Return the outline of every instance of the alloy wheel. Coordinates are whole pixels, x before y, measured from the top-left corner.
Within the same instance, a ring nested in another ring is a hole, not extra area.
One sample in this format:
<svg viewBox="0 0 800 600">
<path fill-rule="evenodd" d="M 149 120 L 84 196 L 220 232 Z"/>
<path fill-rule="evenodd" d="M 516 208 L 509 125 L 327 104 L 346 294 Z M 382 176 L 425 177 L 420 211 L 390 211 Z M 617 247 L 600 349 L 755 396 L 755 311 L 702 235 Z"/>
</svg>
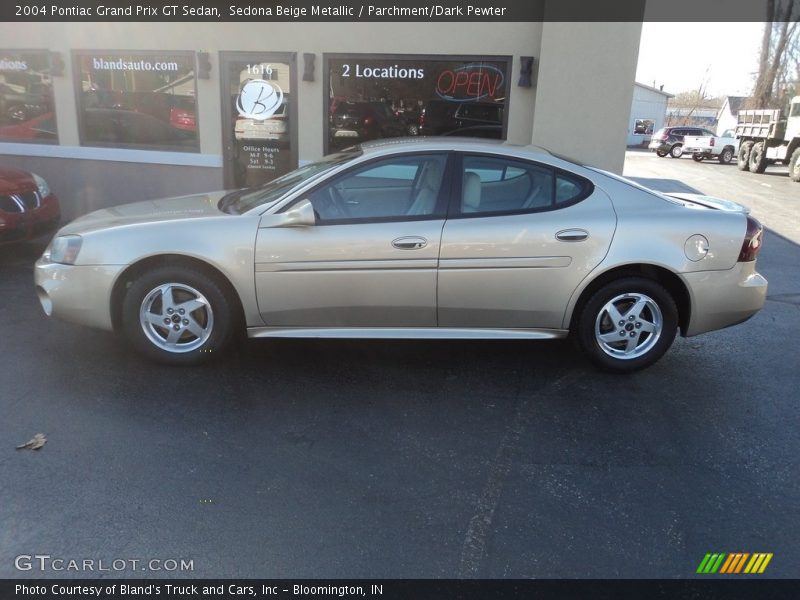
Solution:
<svg viewBox="0 0 800 600">
<path fill-rule="evenodd" d="M 140 307 L 139 320 L 146 337 L 156 346 L 168 352 L 177 353 L 190 352 L 202 346 L 209 338 L 213 330 L 214 318 L 212 307 L 204 295 L 194 288 L 181 283 L 166 283 L 155 288 L 145 295 Z"/>
<path fill-rule="evenodd" d="M 604 353 L 614 358 L 626 360 L 637 358 L 649 352 L 656 344 L 663 330 L 663 316 L 658 304 L 649 296 L 639 293 L 627 293 L 616 296 L 606 303 L 598 313 L 595 323 L 595 340 Z"/>
</svg>

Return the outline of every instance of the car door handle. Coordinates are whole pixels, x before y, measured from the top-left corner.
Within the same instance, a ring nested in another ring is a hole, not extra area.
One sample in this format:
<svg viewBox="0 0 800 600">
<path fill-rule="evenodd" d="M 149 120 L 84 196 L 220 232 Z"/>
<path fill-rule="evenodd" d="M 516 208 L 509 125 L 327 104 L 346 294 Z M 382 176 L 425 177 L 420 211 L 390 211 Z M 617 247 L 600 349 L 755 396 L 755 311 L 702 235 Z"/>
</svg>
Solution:
<svg viewBox="0 0 800 600">
<path fill-rule="evenodd" d="M 555 235 L 556 239 L 561 241 L 572 242 L 583 241 L 589 238 L 589 234 L 586 230 L 580 229 L 568 229 L 559 231 Z"/>
<path fill-rule="evenodd" d="M 400 237 L 392 241 L 392 245 L 394 248 L 406 250 L 421 249 L 428 245 L 427 239 L 420 237 Z"/>
</svg>

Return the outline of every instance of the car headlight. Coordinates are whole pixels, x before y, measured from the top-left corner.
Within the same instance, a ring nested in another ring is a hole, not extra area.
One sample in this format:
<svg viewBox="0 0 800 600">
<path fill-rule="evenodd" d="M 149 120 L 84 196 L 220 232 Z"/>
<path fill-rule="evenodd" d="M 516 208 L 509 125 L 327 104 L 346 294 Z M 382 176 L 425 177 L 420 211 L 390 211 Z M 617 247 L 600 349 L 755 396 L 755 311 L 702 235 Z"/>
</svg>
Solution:
<svg viewBox="0 0 800 600">
<path fill-rule="evenodd" d="M 43 198 L 49 196 L 51 192 L 46 180 L 42 177 L 34 173 L 31 173 L 37 186 L 39 194 Z"/>
<path fill-rule="evenodd" d="M 70 265 L 74 265 L 82 244 L 82 238 L 77 235 L 65 235 L 54 238 L 49 249 L 49 259 L 51 262 Z"/>
</svg>

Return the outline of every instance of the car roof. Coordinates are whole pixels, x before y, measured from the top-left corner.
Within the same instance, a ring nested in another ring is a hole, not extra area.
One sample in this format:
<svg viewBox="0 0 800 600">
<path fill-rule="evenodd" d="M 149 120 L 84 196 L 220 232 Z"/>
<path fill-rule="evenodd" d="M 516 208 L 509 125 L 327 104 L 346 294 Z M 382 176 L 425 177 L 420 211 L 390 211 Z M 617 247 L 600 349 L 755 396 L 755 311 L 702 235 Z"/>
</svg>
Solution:
<svg viewBox="0 0 800 600">
<path fill-rule="evenodd" d="M 403 138 L 392 138 L 363 142 L 360 146 L 364 155 L 372 155 L 376 156 L 398 152 L 403 152 L 455 150 L 466 152 L 483 152 L 516 155 L 524 154 L 529 155 L 552 155 L 547 149 L 531 144 L 525 145 L 502 140 L 450 136 L 438 137 L 440 136 L 416 136 Z"/>
</svg>

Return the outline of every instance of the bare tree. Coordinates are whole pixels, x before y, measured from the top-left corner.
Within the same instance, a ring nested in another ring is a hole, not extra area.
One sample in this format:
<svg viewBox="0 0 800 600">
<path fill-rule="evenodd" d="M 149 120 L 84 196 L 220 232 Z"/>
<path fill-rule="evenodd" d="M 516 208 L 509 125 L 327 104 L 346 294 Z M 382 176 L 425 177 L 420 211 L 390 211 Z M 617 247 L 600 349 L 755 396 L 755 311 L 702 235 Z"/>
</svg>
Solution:
<svg viewBox="0 0 800 600">
<path fill-rule="evenodd" d="M 800 0 L 767 0 L 767 20 L 764 25 L 759 62 L 759 69 L 752 98 L 752 105 L 759 108 L 770 107 L 779 108 L 785 103 L 785 97 L 794 91 L 786 88 L 795 86 L 797 81 L 791 82 L 798 59 L 798 35 L 800 31 L 797 26 L 797 19 L 800 14 Z"/>
</svg>

